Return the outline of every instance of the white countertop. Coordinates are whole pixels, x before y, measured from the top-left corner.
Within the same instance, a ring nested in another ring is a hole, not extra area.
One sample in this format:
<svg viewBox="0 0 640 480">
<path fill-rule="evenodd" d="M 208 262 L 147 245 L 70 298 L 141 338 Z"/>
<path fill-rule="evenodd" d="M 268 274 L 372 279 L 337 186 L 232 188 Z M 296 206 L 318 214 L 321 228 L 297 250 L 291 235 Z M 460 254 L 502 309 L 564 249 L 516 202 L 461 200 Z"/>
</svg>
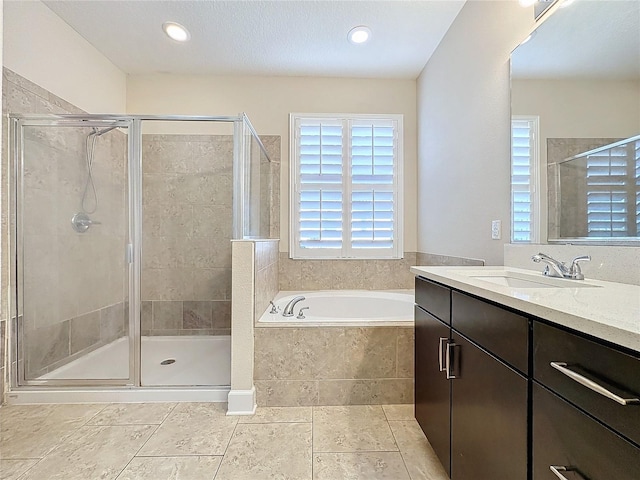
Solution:
<svg viewBox="0 0 640 480">
<path fill-rule="evenodd" d="M 540 272 L 509 267 L 453 267 L 445 266 L 429 267 L 413 266 L 410 270 L 414 274 L 520 311 L 631 349 L 640 352 L 640 286 L 588 279 L 579 281 L 545 278 Z M 469 275 L 497 275 L 510 272 L 516 275 L 539 276 L 543 282 L 570 285 L 587 284 L 594 288 L 576 288 L 572 287 L 554 288 L 526 288 L 503 286 Z"/>
</svg>

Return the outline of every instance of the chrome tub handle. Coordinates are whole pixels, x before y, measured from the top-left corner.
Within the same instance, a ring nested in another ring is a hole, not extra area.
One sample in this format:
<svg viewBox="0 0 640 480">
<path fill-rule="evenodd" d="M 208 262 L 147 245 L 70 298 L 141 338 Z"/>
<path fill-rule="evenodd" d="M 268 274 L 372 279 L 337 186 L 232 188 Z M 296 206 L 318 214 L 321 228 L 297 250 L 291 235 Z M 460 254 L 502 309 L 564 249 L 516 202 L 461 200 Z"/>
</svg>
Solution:
<svg viewBox="0 0 640 480">
<path fill-rule="evenodd" d="M 567 364 L 563 362 L 550 362 L 551 367 L 559 371 L 568 377 L 593 391 L 614 401 L 621 405 L 625 406 L 633 404 L 640 404 L 640 399 L 629 396 L 631 398 L 625 398 L 613 392 L 607 388 L 581 374 L 571 370 Z"/>
</svg>

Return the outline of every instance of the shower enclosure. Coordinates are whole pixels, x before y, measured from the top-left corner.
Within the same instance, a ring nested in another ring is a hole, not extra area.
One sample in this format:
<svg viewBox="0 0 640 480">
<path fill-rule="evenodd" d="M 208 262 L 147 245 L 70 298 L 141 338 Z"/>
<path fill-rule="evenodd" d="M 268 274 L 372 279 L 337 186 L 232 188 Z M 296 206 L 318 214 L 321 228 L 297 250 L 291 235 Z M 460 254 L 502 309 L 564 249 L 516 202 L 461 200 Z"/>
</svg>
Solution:
<svg viewBox="0 0 640 480">
<path fill-rule="evenodd" d="M 10 115 L 12 242 L 12 391 L 79 389 L 144 390 L 182 388 L 227 390 L 230 382 L 231 288 L 231 239 L 270 236 L 273 178 L 268 154 L 245 114 L 229 117 L 70 115 Z"/>
</svg>

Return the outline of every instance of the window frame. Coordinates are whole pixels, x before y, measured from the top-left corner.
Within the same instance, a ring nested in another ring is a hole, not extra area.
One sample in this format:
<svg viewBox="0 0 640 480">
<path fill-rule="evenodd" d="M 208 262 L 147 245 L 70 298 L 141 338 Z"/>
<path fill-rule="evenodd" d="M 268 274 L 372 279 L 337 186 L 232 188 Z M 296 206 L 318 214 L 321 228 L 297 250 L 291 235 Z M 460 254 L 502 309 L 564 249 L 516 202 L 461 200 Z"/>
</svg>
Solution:
<svg viewBox="0 0 640 480">
<path fill-rule="evenodd" d="M 403 223 L 404 212 L 403 207 L 403 169 L 404 165 L 403 142 L 403 114 L 356 114 L 334 113 L 290 113 L 289 120 L 289 257 L 293 259 L 334 259 L 338 260 L 361 259 L 402 259 L 404 253 L 403 236 L 404 232 Z M 332 123 L 341 122 L 343 126 L 342 154 L 343 158 L 341 191 L 343 196 L 342 237 L 342 248 L 300 248 L 300 222 L 299 218 L 300 178 L 300 159 L 297 153 L 299 140 L 297 122 L 305 119 L 318 121 L 325 120 Z M 390 190 L 393 194 L 393 246 L 389 248 L 370 248 L 354 249 L 351 245 L 351 209 L 347 207 L 352 203 L 351 196 L 353 184 L 350 180 L 352 176 L 351 171 L 351 147 L 352 143 L 351 126 L 359 121 L 382 122 L 395 122 L 395 151 L 393 169 L 393 183 Z"/>
<path fill-rule="evenodd" d="M 540 118 L 536 115 L 512 115 L 510 123 L 510 143 L 511 147 L 510 156 L 510 240 L 511 244 L 535 244 L 540 243 L 540 235 L 542 224 L 540 190 Z M 531 238 L 527 241 L 519 241 L 514 239 L 514 206 L 513 197 L 514 193 L 513 174 L 514 165 L 513 144 L 513 125 L 514 121 L 526 121 L 530 123 L 530 131 L 532 132 L 530 142 L 530 199 L 531 217 L 530 226 Z"/>
</svg>

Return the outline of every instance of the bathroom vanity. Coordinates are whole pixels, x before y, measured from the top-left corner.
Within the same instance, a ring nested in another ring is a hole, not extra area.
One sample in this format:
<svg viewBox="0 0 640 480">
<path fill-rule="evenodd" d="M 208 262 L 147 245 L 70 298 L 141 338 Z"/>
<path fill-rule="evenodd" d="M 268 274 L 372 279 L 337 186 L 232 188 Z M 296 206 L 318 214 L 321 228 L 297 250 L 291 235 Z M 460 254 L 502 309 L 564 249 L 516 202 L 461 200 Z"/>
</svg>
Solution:
<svg viewBox="0 0 640 480">
<path fill-rule="evenodd" d="M 410 270 L 416 275 L 415 336 L 415 390 L 416 418 L 452 480 L 491 479 L 640 479 L 640 287 L 593 280 L 575 281 L 548 278 L 531 271 L 501 267 L 414 267 Z"/>
</svg>

